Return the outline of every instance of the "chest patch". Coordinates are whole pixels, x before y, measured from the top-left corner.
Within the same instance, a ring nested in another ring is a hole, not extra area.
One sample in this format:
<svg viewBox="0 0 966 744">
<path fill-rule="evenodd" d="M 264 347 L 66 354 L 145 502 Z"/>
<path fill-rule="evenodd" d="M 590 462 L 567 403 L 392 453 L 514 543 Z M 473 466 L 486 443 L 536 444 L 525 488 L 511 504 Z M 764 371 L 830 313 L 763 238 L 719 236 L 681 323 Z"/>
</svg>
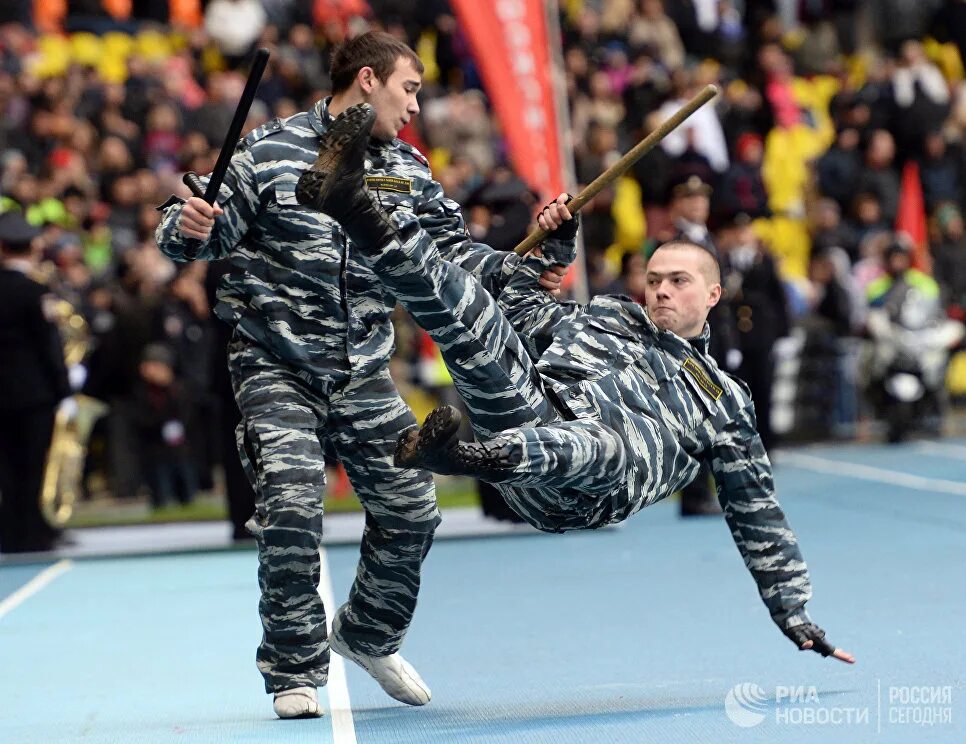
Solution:
<svg viewBox="0 0 966 744">
<path fill-rule="evenodd" d="M 699 364 L 692 358 L 687 358 L 682 365 L 683 369 L 688 372 L 698 385 L 716 401 L 720 398 L 723 393 L 723 389 L 714 383 L 708 376 Z"/>
<path fill-rule="evenodd" d="M 409 179 L 391 176 L 366 176 L 365 181 L 368 188 L 378 190 L 389 191 L 408 194 L 412 193 L 413 181 Z"/>
</svg>

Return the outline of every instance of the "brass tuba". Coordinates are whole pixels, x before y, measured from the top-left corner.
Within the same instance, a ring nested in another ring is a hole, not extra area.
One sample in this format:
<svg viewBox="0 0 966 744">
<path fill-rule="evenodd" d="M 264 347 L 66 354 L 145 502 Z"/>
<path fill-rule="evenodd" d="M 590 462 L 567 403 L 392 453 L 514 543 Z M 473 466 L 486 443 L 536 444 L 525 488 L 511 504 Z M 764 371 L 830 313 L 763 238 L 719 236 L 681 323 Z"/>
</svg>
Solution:
<svg viewBox="0 0 966 744">
<path fill-rule="evenodd" d="M 98 419 L 108 411 L 107 405 L 89 396 L 77 394 L 63 402 L 57 410 L 52 437 L 46 460 L 40 498 L 42 514 L 53 527 L 62 527 L 71 517 L 74 506 L 81 494 L 84 467 L 91 430 Z M 52 300 L 54 312 L 63 343 L 66 366 L 69 368 L 83 361 L 89 348 L 89 330 L 85 320 L 70 303 L 62 299 Z"/>
</svg>

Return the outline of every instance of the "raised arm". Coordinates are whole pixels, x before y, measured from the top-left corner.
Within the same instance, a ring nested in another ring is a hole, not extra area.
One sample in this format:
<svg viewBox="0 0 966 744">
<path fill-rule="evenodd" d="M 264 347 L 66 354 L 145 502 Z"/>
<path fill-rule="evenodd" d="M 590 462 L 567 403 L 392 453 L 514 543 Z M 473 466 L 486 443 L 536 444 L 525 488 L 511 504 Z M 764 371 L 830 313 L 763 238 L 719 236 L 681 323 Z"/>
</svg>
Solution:
<svg viewBox="0 0 966 744">
<path fill-rule="evenodd" d="M 255 176 L 255 168 L 251 151 L 247 145 L 240 144 L 232 159 L 219 193 L 216 207 L 212 209 L 197 197 L 184 201 L 172 196 L 161 208 L 164 214 L 155 234 L 158 245 L 162 252 L 174 261 L 193 260 L 184 255 L 193 235 L 202 234 L 206 226 L 211 228 L 194 258 L 208 260 L 224 258 L 245 235 L 258 212 L 260 199 Z M 202 177 L 202 182 L 207 184 L 207 177 Z M 213 226 L 210 220 L 213 215 Z"/>
<path fill-rule="evenodd" d="M 565 206 L 566 195 L 562 195 L 557 201 L 545 207 L 538 220 L 540 227 L 552 232 L 540 247 L 527 256 L 515 269 L 498 299 L 502 311 L 522 338 L 530 356 L 536 360 L 553 341 L 555 330 L 559 324 L 582 312 L 582 306 L 572 302 L 559 302 L 550 294 L 541 290 L 539 280 L 554 266 L 570 266 L 576 255 L 575 239 L 579 222 L 575 216 L 573 220 Z"/>
<path fill-rule="evenodd" d="M 433 240 L 443 259 L 451 262 L 474 276 L 490 294 L 497 296 L 520 259 L 511 252 L 498 251 L 484 244 L 473 241 L 466 227 L 459 204 L 445 196 L 441 185 L 433 179 L 417 205 L 416 212 L 420 225 Z"/>
</svg>

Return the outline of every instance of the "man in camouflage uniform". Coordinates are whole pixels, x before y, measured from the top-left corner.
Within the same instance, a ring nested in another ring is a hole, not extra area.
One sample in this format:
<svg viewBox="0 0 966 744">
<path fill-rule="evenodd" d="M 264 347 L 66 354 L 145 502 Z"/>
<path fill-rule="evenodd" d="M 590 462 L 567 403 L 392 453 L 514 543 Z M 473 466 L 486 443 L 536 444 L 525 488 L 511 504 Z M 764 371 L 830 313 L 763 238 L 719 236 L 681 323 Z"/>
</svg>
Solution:
<svg viewBox="0 0 966 744">
<path fill-rule="evenodd" d="M 745 386 L 721 371 L 708 353 L 707 314 L 722 294 L 717 263 L 703 248 L 683 241 L 662 245 L 649 260 L 645 308 L 627 298 L 600 296 L 586 306 L 559 302 L 536 289 L 540 275 L 551 265 L 572 262 L 577 221 L 569 221 L 565 195 L 547 207 L 537 221 L 552 232 L 541 252 L 524 259 L 496 302 L 468 273 L 444 259 L 412 214 L 399 210 L 387 215 L 362 182 L 362 151 L 374 114 L 363 105 L 346 113 L 341 135 L 322 138 L 330 154 L 300 197 L 338 220 L 383 283 L 438 344 L 471 417 L 478 442 L 457 441 L 458 413 L 448 406 L 435 410 L 421 427 L 400 438 L 396 462 L 441 473 L 472 475 L 497 485 L 512 508 L 533 526 L 551 532 L 599 527 L 620 521 L 669 495 L 692 479 L 701 461 L 710 460 L 723 510 L 735 541 L 775 623 L 798 646 L 853 663 L 853 656 L 830 645 L 804 609 L 811 592 L 805 563 L 774 494 L 770 464 L 757 433 L 753 406 Z"/>
<path fill-rule="evenodd" d="M 215 207 L 198 198 L 169 201 L 156 236 L 163 253 L 182 261 L 192 239 L 197 258 L 216 259 L 232 254 L 233 269 L 220 284 L 215 314 L 235 328 L 228 361 L 242 418 L 239 434 L 240 451 L 257 493 L 256 514 L 248 525 L 258 542 L 263 637 L 256 660 L 280 718 L 320 715 L 316 687 L 326 684 L 330 647 L 364 667 L 392 697 L 415 706 L 427 703 L 431 694 L 414 669 L 397 654 L 415 608 L 422 564 L 440 519 L 430 474 L 393 466 L 393 449 L 400 434 L 416 423 L 394 386 L 387 367 L 394 340 L 389 315 L 395 301 L 357 256 L 359 249 L 330 217 L 301 205 L 295 197 L 299 177 L 316 161 L 319 140 L 342 110 L 361 101 L 370 101 L 380 114 L 366 156 L 366 180 L 385 206 L 411 214 L 442 254 L 497 292 L 517 259 L 470 242 L 457 204 L 446 199 L 421 153 L 395 137 L 417 110 L 422 66 L 413 51 L 387 34 L 368 33 L 346 43 L 332 58 L 333 98 L 321 101 L 310 111 L 256 129 L 238 144 Z M 334 617 L 332 639 L 327 639 L 324 608 L 316 589 L 320 579 L 319 551 L 325 478 L 322 439 L 332 443 L 365 509 L 366 521 L 357 576 L 347 601 Z M 559 275 L 547 273 L 547 288 L 559 283 Z"/>
</svg>

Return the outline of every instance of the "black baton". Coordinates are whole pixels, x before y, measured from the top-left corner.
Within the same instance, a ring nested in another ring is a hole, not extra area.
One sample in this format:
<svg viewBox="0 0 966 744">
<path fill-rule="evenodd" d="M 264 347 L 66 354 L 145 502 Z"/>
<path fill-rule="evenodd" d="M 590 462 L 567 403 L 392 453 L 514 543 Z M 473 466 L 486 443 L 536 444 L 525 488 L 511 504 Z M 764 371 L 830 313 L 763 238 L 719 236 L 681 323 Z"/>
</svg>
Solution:
<svg viewBox="0 0 966 744">
<path fill-rule="evenodd" d="M 214 168 L 211 173 L 207 188 L 204 187 L 197 174 L 193 172 L 185 173 L 182 180 L 189 188 L 194 196 L 202 198 L 210 205 L 215 204 L 216 198 L 253 102 L 261 78 L 264 72 L 270 54 L 268 48 L 260 48 L 256 52 L 247 81 L 230 125 Z M 185 250 L 184 256 L 189 260 L 195 258 L 200 248 L 200 242 L 195 242 Z"/>
</svg>

